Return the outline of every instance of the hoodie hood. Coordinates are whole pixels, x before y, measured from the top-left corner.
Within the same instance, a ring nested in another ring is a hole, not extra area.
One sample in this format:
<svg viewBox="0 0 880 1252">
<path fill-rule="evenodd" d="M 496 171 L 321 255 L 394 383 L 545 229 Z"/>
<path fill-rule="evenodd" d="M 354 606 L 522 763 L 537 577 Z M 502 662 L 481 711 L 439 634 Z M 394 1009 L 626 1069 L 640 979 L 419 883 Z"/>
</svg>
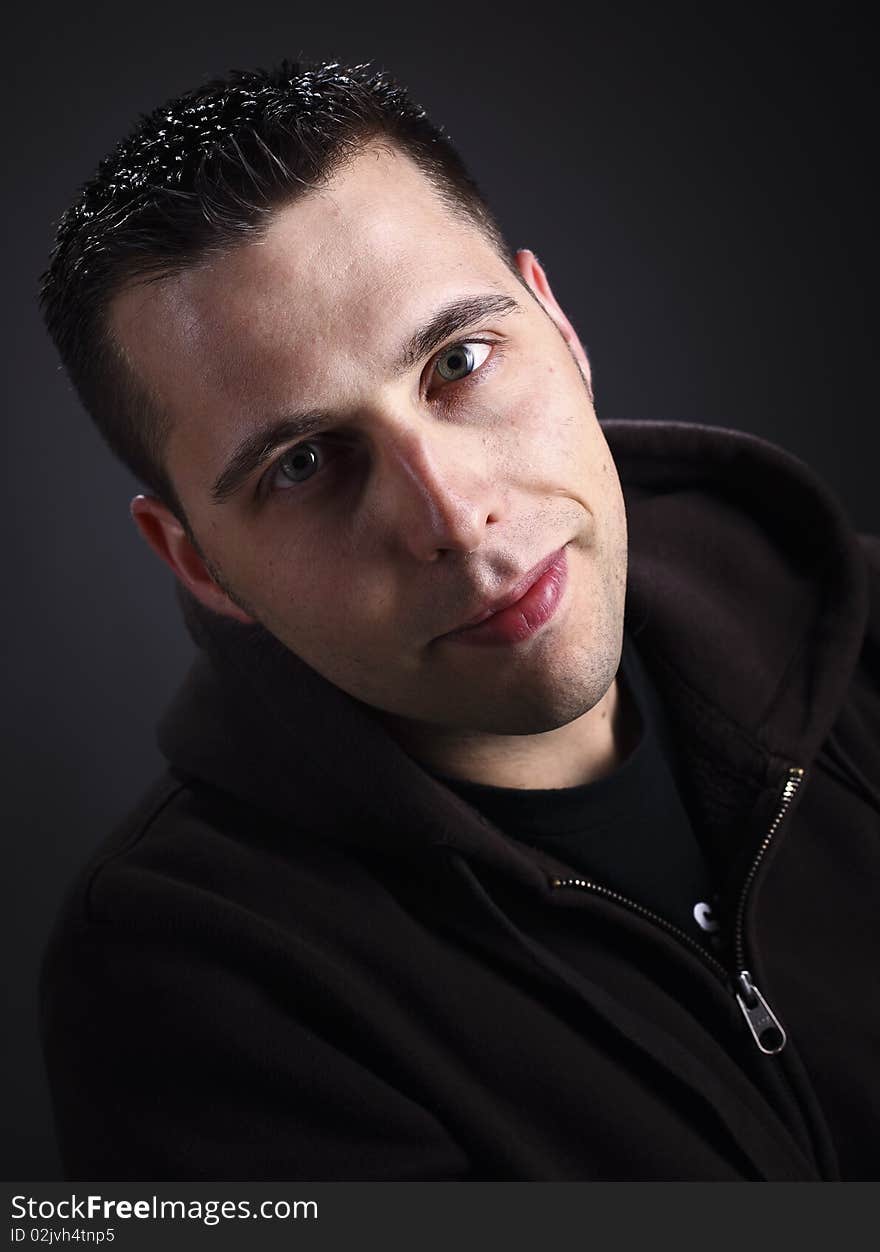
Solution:
<svg viewBox="0 0 880 1252">
<path fill-rule="evenodd" d="M 757 832 L 777 799 L 782 772 L 792 764 L 808 770 L 840 707 L 859 655 L 868 614 L 865 562 L 853 529 L 835 497 L 800 460 L 760 438 L 739 432 L 685 423 L 612 421 L 601 423 L 624 488 L 629 536 L 626 625 L 665 702 L 680 743 L 690 789 L 685 800 L 710 856 L 725 864 L 752 828 Z M 369 708 L 325 680 L 259 625 L 246 625 L 210 612 L 178 584 L 184 620 L 200 654 L 158 726 L 158 747 L 172 766 L 319 837 L 411 855 L 436 843 L 537 873 L 534 856 L 506 837 L 411 758 L 373 717 Z"/>
</svg>

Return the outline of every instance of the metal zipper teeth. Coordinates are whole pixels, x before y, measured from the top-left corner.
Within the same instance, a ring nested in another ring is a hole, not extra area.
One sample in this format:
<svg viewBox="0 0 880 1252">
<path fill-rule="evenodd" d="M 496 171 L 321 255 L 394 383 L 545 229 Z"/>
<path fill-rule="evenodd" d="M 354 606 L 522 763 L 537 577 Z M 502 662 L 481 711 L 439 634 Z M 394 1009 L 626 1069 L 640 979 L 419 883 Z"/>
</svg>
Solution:
<svg viewBox="0 0 880 1252">
<path fill-rule="evenodd" d="M 660 915 L 615 891 L 595 883 L 588 879 L 573 877 L 564 879 L 556 878 L 550 879 L 550 885 L 555 888 L 567 887 L 590 891 L 619 903 L 667 931 L 681 941 L 701 959 L 703 963 L 712 968 L 726 984 L 730 985 L 730 974 L 723 964 L 713 957 L 685 932 Z"/>
<path fill-rule="evenodd" d="M 734 923 L 734 952 L 737 969 L 742 971 L 746 966 L 744 934 L 744 922 L 747 899 L 752 884 L 765 855 L 805 777 L 804 768 L 791 766 L 788 770 L 788 777 L 783 789 L 781 800 L 773 821 L 755 855 L 741 890 Z"/>
<path fill-rule="evenodd" d="M 805 777 L 804 768 L 790 766 L 779 806 L 772 823 L 754 857 L 740 893 L 734 925 L 734 945 L 737 974 L 745 967 L 743 928 L 745 907 L 751 885 L 763 859 L 792 801 Z M 726 983 L 731 981 L 731 972 L 685 932 L 660 915 L 615 891 L 585 878 L 573 877 L 565 879 L 551 878 L 551 886 L 555 888 L 569 887 L 590 891 L 613 900 L 651 921 L 676 937 L 701 958 L 703 962 L 719 972 Z"/>
</svg>

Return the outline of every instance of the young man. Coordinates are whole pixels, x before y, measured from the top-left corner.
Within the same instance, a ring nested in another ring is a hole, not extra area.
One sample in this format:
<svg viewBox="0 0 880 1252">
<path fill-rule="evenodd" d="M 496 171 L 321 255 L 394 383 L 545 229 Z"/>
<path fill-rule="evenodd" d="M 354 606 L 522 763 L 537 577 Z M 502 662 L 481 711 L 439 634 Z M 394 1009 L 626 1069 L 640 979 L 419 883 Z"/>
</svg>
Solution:
<svg viewBox="0 0 880 1252">
<path fill-rule="evenodd" d="M 158 730 L 168 769 L 88 867 L 65 908 L 45 962 L 44 1042 L 64 1157 L 73 1178 L 357 1180 L 823 1179 L 875 1177 L 877 1131 L 876 890 L 880 820 L 878 628 L 868 609 L 879 545 L 853 535 L 837 503 L 804 466 L 779 449 L 737 432 L 662 423 L 597 423 L 587 357 L 531 251 L 511 252 L 454 151 L 399 87 L 366 69 L 287 66 L 211 84 L 154 112 L 103 164 L 63 223 L 42 292 L 47 323 L 81 397 L 111 446 L 147 487 L 130 508 L 145 541 L 173 571 L 199 658 Z"/>
</svg>

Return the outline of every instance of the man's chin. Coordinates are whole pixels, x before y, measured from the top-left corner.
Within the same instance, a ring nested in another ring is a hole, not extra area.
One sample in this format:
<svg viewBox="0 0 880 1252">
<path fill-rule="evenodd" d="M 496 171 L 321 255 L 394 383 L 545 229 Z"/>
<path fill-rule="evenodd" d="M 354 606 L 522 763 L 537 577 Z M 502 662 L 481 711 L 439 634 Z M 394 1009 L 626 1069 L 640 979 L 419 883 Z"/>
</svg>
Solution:
<svg viewBox="0 0 880 1252">
<path fill-rule="evenodd" d="M 557 674 L 554 681 L 524 682 L 501 691 L 488 687 L 484 692 L 472 687 L 459 693 L 449 690 L 430 708 L 424 706 L 412 716 L 383 715 L 391 721 L 412 722 L 446 735 L 532 736 L 553 732 L 588 714 L 606 695 L 614 679 L 617 667 L 615 663 L 602 672 L 596 670 L 587 681 L 582 673 L 567 679 Z"/>
<path fill-rule="evenodd" d="M 498 706 L 471 717 L 468 729 L 486 735 L 519 737 L 547 734 L 569 725 L 590 713 L 606 694 L 609 687 L 605 686 L 600 689 L 581 694 L 575 699 L 570 692 L 556 700 L 523 699 L 518 704 L 508 708 Z"/>
</svg>

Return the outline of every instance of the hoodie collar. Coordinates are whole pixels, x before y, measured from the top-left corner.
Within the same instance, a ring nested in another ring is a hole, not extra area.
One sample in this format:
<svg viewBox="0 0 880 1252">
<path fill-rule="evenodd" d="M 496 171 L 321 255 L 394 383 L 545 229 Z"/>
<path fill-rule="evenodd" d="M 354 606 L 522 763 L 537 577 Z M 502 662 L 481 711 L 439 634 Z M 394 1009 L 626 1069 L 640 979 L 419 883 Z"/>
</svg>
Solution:
<svg viewBox="0 0 880 1252">
<path fill-rule="evenodd" d="M 613 421 L 602 424 L 623 485 L 630 533 L 626 623 L 659 689 L 678 734 L 691 786 L 692 814 L 721 853 L 744 815 L 769 804 L 784 765 L 808 767 L 836 717 L 857 660 L 867 617 L 866 575 L 857 542 L 840 504 L 810 470 L 792 455 L 750 434 L 685 423 Z M 343 843 L 411 853 L 432 843 L 522 864 L 523 852 L 410 757 L 359 702 L 328 682 L 259 625 L 246 625 L 208 611 L 178 584 L 184 620 L 200 654 L 158 726 L 158 746 L 171 765 L 305 831 Z"/>
</svg>

